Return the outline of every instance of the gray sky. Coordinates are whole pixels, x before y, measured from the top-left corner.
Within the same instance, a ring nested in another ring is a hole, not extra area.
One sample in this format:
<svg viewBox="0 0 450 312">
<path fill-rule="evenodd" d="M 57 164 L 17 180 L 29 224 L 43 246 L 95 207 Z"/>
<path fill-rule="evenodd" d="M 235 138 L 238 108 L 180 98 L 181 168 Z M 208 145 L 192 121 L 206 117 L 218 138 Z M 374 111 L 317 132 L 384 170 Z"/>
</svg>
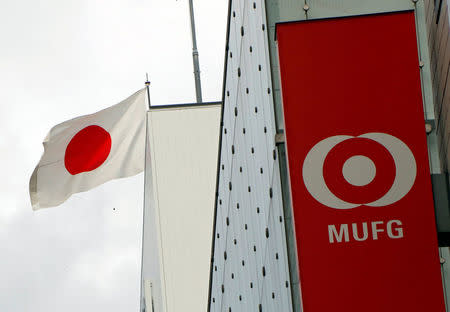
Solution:
<svg viewBox="0 0 450 312">
<path fill-rule="evenodd" d="M 0 0 L 0 36 L 2 43 L 0 50 L 0 171 L 3 178 L 1 183 L 0 236 L 0 311 L 16 312 L 93 311 L 138 311 L 139 292 L 143 182 L 142 174 L 126 179 L 111 181 L 89 192 L 74 195 L 64 204 L 58 207 L 32 212 L 28 192 L 29 178 L 43 151 L 41 142 L 51 127 L 65 120 L 97 111 L 120 101 L 143 87 L 146 72 L 150 74 L 152 105 L 194 102 L 195 94 L 192 70 L 191 47 L 187 0 L 39 0 Z M 221 100 L 221 95 L 227 7 L 227 0 L 195 0 L 195 9 L 204 101 Z"/>
</svg>

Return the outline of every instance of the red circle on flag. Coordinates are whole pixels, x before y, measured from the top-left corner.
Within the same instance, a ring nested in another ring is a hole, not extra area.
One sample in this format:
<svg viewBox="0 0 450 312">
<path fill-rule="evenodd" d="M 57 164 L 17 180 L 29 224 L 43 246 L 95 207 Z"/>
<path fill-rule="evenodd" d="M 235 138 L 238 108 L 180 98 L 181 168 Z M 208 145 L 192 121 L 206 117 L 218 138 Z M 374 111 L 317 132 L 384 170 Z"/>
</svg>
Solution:
<svg viewBox="0 0 450 312">
<path fill-rule="evenodd" d="M 353 138 L 338 144 L 329 152 L 324 162 L 323 173 L 325 182 L 331 191 L 339 198 L 350 203 L 359 204 L 363 204 L 372 202 L 382 197 L 391 187 L 395 179 L 396 171 L 395 163 L 391 154 L 384 146 L 373 140 L 365 138 Z M 345 162 L 353 156 L 364 156 L 370 159 L 375 166 L 376 172 L 374 177 L 369 184 L 359 186 L 350 184 L 345 178 L 343 174 L 343 169 Z"/>
<path fill-rule="evenodd" d="M 71 140 L 67 146 L 64 159 L 65 166 L 68 172 L 73 175 L 94 170 L 104 163 L 110 153 L 111 147 L 111 136 L 106 130 L 99 126 L 95 125 L 91 125 L 80 130 Z"/>
</svg>

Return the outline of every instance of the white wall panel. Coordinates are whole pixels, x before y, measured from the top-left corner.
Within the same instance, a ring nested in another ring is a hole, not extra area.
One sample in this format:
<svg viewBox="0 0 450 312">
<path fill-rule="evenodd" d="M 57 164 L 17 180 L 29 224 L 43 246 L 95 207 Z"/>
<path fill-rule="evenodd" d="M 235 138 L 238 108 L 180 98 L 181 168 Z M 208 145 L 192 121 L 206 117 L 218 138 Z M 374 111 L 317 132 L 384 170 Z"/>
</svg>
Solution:
<svg viewBox="0 0 450 312">
<path fill-rule="evenodd" d="M 143 262 L 143 280 L 151 282 L 155 311 L 173 312 L 184 311 L 207 311 L 212 238 L 213 232 L 215 189 L 216 182 L 221 105 L 210 105 L 157 109 L 151 109 L 148 115 L 148 134 L 146 180 L 146 193 Z"/>
</svg>

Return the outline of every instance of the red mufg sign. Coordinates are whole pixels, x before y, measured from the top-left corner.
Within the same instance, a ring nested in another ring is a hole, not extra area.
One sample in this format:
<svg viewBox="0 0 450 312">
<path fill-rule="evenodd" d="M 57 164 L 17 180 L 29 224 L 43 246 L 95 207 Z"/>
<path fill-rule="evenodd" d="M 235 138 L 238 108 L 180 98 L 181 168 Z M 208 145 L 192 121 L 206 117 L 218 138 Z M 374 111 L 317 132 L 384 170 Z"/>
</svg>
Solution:
<svg viewBox="0 0 450 312">
<path fill-rule="evenodd" d="M 348 312 L 391 311 L 445 311 L 441 278 L 423 110 L 414 11 L 277 24 L 277 32 L 288 161 L 297 245 L 303 308 L 305 312 L 342 311 Z"/>
</svg>

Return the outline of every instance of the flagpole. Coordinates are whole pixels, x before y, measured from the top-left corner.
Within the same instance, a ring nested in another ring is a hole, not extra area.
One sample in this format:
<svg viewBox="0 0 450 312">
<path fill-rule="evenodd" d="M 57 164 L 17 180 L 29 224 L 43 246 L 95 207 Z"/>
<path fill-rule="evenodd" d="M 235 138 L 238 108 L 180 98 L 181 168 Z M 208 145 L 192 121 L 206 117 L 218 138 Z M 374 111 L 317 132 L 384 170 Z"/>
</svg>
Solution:
<svg viewBox="0 0 450 312">
<path fill-rule="evenodd" d="M 142 217 L 142 230 L 141 253 L 141 277 L 140 284 L 141 282 L 140 289 L 140 312 L 154 312 L 152 311 L 147 311 L 146 306 L 144 290 L 144 282 L 145 284 L 143 272 L 144 264 L 144 248 L 145 224 L 145 220 L 146 214 L 145 216 L 146 204 L 146 196 L 145 196 L 147 181 L 147 152 L 148 141 L 147 143 L 148 137 L 148 113 L 146 113 L 146 131 L 145 146 L 144 169 L 144 199 Z M 150 92 L 149 88 L 150 86 L 150 82 L 148 78 L 148 73 L 146 73 L 146 79 L 145 84 L 147 93 L 148 105 L 149 110 L 151 109 Z M 152 303 L 149 304 L 152 306 Z"/>
<path fill-rule="evenodd" d="M 195 29 L 194 13 L 193 8 L 193 0 L 189 0 L 190 19 L 191 25 L 191 30 L 192 40 L 193 50 L 192 54 L 193 58 L 194 76 L 195 80 L 196 96 L 197 103 L 202 103 L 201 78 L 200 80 L 199 58 L 199 54 L 197 48 L 197 43 Z"/>
</svg>

